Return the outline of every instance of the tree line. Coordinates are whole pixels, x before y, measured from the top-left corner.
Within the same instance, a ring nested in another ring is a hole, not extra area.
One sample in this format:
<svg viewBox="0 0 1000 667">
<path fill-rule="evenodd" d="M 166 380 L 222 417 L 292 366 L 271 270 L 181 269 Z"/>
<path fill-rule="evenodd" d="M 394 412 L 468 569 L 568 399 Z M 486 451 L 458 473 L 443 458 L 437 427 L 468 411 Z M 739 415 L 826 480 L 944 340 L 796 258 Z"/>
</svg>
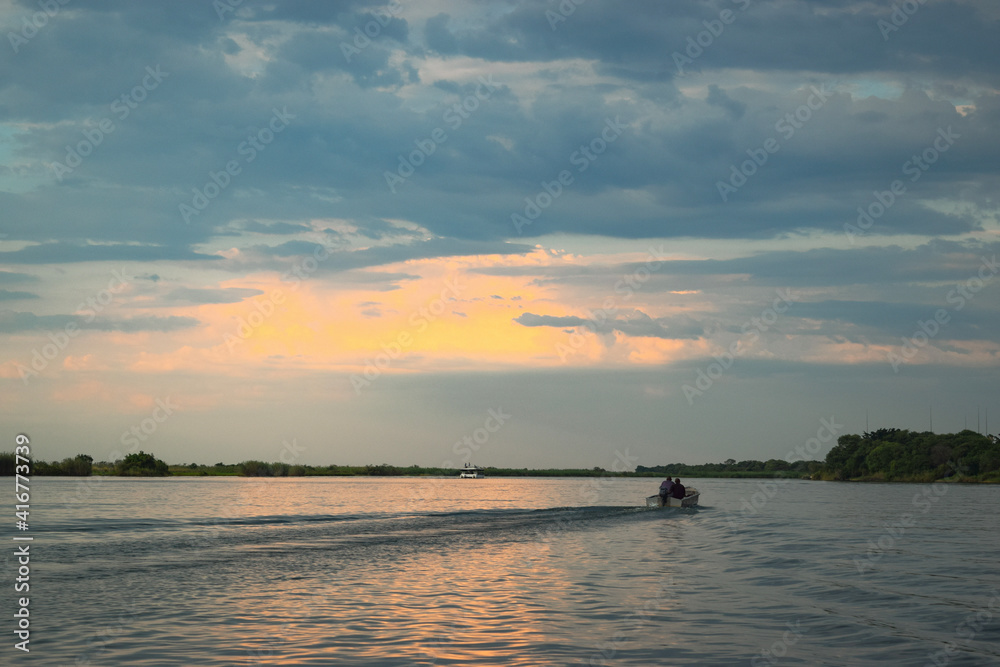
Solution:
<svg viewBox="0 0 1000 667">
<path fill-rule="evenodd" d="M 795 477 L 811 476 L 821 470 L 823 465 L 822 461 L 802 461 L 790 462 L 780 459 L 737 461 L 731 458 L 721 463 L 694 464 L 694 465 L 678 463 L 656 466 L 637 466 L 636 472 L 642 474 L 655 474 L 674 477 Z"/>
<path fill-rule="evenodd" d="M 930 481 L 938 479 L 953 478 L 969 481 L 1000 481 L 1000 436 L 983 435 L 967 429 L 955 434 L 939 434 L 888 428 L 873 431 L 841 436 L 823 461 L 798 461 L 791 463 L 780 459 L 736 461 L 729 459 L 721 463 L 690 465 L 678 463 L 651 467 L 638 466 L 636 470 L 639 474 L 654 473 L 672 476 L 702 477 L 805 477 L 824 480 L 911 481 Z"/>
<path fill-rule="evenodd" d="M 787 461 L 779 459 L 737 461 L 731 458 L 723 462 L 692 465 L 677 463 L 655 466 L 637 466 L 634 472 L 611 472 L 599 467 L 588 469 L 546 469 L 540 470 L 485 467 L 487 476 L 649 476 L 694 477 L 793 477 L 828 480 L 925 481 L 948 478 L 976 481 L 1000 482 L 1000 436 L 980 434 L 967 429 L 955 434 L 938 434 L 889 428 L 841 436 L 823 461 Z M 96 462 L 88 455 L 82 454 L 55 462 L 31 461 L 31 475 L 66 476 L 113 475 L 117 476 L 214 475 L 232 475 L 254 477 L 347 476 L 456 476 L 460 469 L 413 466 L 404 467 L 387 464 L 313 466 L 249 460 L 236 464 L 217 463 L 211 466 L 193 463 L 169 466 L 151 454 L 139 451 L 114 462 Z M 16 458 L 12 452 L 0 453 L 0 475 L 14 475 Z"/>
<path fill-rule="evenodd" d="M 32 460 L 30 466 L 30 475 L 35 476 L 90 476 L 94 474 L 121 476 L 165 476 L 170 474 L 169 466 L 164 462 L 147 453 L 141 451 L 126 456 L 114 462 L 94 462 L 91 456 L 84 454 L 79 454 L 72 458 L 66 458 L 61 461 L 48 462 L 41 460 Z M 0 457 L 0 476 L 11 476 L 15 474 L 15 455 L 11 452 L 1 452 Z"/>
<path fill-rule="evenodd" d="M 956 476 L 963 478 L 974 478 L 984 481 L 1000 481 L 1000 437 L 993 435 L 983 435 L 967 429 L 955 434 L 936 434 L 929 432 L 918 432 L 893 428 L 842 436 L 828 454 L 822 472 L 822 478 L 835 480 L 866 479 L 891 481 L 900 480 L 914 481 L 938 479 Z"/>
</svg>

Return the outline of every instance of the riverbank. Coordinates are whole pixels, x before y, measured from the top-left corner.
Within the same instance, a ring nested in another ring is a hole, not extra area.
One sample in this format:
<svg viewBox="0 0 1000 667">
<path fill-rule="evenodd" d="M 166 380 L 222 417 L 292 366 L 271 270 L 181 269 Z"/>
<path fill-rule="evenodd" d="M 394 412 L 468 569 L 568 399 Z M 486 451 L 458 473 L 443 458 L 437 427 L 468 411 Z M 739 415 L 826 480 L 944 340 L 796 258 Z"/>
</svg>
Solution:
<svg viewBox="0 0 1000 667">
<path fill-rule="evenodd" d="M 237 470 L 238 466 L 227 466 L 223 469 L 213 470 L 211 466 L 194 470 L 186 466 L 169 466 L 169 475 L 176 477 L 398 477 L 423 478 L 450 478 L 457 477 L 459 470 L 417 467 L 395 468 L 390 471 L 381 466 L 378 472 L 371 471 L 365 466 L 337 466 L 335 471 L 307 466 L 301 471 L 290 470 L 287 474 L 244 474 Z M 815 475 L 811 476 L 789 471 L 754 472 L 746 471 L 734 471 L 685 475 L 681 479 L 796 479 L 816 481 L 859 483 L 931 483 L 1000 484 L 1000 473 L 996 472 L 977 476 L 963 476 L 937 477 L 932 473 L 893 478 L 887 478 L 882 474 L 846 479 L 837 479 L 831 475 Z M 662 479 L 666 476 L 661 473 L 637 472 L 620 472 L 595 469 L 527 469 L 483 468 L 487 478 L 643 478 Z M 115 476 L 112 472 L 94 469 L 93 476 Z"/>
<path fill-rule="evenodd" d="M 441 468 L 426 468 L 417 466 L 397 467 L 384 464 L 379 466 L 335 466 L 325 467 L 303 466 L 290 466 L 286 472 L 282 467 L 268 469 L 254 466 L 253 470 L 258 474 L 248 474 L 239 470 L 239 466 L 203 467 L 192 469 L 187 466 L 169 466 L 170 474 L 174 476 L 279 476 L 302 477 L 320 476 L 325 477 L 362 477 L 366 476 L 385 477 L 456 477 L 461 469 Z M 610 471 L 599 468 L 583 469 L 520 469 L 483 467 L 486 477 L 532 477 L 536 478 L 555 477 L 577 477 L 654 478 L 663 479 L 665 474 L 657 472 L 642 472 Z M 803 477 L 800 473 L 789 471 L 772 471 L 764 472 L 732 471 L 713 474 L 686 475 L 686 477 L 717 478 L 781 478 L 798 479 Z M 95 465 L 94 475 L 105 474 Z"/>
<path fill-rule="evenodd" d="M 1000 471 L 973 476 L 954 475 L 947 477 L 937 477 L 933 474 L 913 475 L 889 478 L 881 474 L 845 479 L 838 479 L 828 475 L 822 475 L 815 478 L 816 481 L 826 481 L 860 483 L 950 483 L 973 484 L 1000 484 Z"/>
</svg>

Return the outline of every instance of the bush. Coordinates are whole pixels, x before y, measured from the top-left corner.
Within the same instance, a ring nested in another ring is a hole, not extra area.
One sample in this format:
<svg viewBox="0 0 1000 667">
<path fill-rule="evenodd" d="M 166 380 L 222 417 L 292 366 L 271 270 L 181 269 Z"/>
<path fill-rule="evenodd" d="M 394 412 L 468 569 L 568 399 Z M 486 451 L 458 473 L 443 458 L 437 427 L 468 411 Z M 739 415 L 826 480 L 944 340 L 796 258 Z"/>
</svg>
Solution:
<svg viewBox="0 0 1000 667">
<path fill-rule="evenodd" d="M 370 465 L 371 464 L 365 466 L 365 474 L 371 476 L 394 476 L 402 474 L 397 468 L 388 464 Z"/>
<path fill-rule="evenodd" d="M 15 456 L 13 452 L 2 452 L 0 455 L 0 476 L 11 476 L 15 475 Z"/>
<path fill-rule="evenodd" d="M 157 459 L 151 454 L 140 451 L 140 452 L 128 455 L 123 459 L 115 462 L 115 474 L 121 476 L 165 476 L 170 474 L 167 464 L 161 460 Z"/>
<path fill-rule="evenodd" d="M 275 475 L 274 470 L 270 464 L 256 460 L 248 460 L 238 464 L 237 469 L 239 475 L 253 477 L 270 477 Z"/>
</svg>

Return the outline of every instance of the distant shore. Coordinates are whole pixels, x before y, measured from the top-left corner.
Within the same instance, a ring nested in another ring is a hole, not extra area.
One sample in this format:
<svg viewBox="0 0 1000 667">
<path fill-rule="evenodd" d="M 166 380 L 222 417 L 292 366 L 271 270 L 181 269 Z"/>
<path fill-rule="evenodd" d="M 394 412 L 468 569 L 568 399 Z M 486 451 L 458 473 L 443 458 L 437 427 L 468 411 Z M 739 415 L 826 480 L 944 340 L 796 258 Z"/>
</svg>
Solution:
<svg viewBox="0 0 1000 667">
<path fill-rule="evenodd" d="M 94 470 L 91 475 L 36 474 L 32 477 L 57 477 L 158 478 L 196 478 L 211 477 L 234 478 L 370 478 L 375 477 L 458 479 L 459 470 L 451 471 L 428 471 L 414 472 L 404 468 L 402 472 L 387 474 L 372 474 L 364 472 L 309 472 L 304 474 L 276 475 L 249 475 L 234 471 L 193 471 L 185 467 L 171 466 L 167 475 L 118 475 L 113 472 Z M 742 472 L 738 473 L 695 474 L 684 476 L 683 479 L 781 479 L 823 482 L 852 483 L 927 483 L 1000 484 L 1000 474 L 994 473 L 988 475 L 937 477 L 930 475 L 921 475 L 890 479 L 874 476 L 845 479 L 835 479 L 818 476 L 783 474 L 779 472 Z M 486 478 L 584 479 L 591 478 L 637 478 L 664 479 L 665 475 L 653 473 L 646 473 L 560 469 L 515 470 L 497 469 L 485 469 Z"/>
<path fill-rule="evenodd" d="M 904 478 L 888 479 L 878 475 L 841 480 L 781 471 L 758 472 L 742 471 L 690 474 L 682 477 L 686 479 L 792 479 L 808 481 L 825 481 L 855 483 L 931 483 L 935 482 L 981 484 L 1000 484 L 1000 474 L 968 476 L 935 477 L 931 474 L 915 475 Z M 524 469 L 484 468 L 486 478 L 640 478 L 663 479 L 667 476 L 661 473 L 641 472 L 623 472 L 589 469 Z M 419 468 L 414 466 L 407 468 L 396 468 L 394 472 L 380 474 L 368 472 L 364 466 L 353 467 L 345 466 L 336 472 L 321 472 L 307 471 L 303 474 L 276 475 L 294 477 L 362 477 L 446 478 L 457 478 L 460 469 Z M 270 477 L 274 475 L 246 475 L 234 470 L 207 471 L 201 470 L 192 470 L 185 466 L 170 466 L 170 477 Z M 116 476 L 95 469 L 94 476 Z"/>
<path fill-rule="evenodd" d="M 169 466 L 169 475 L 176 477 L 273 477 L 416 477 L 457 478 L 462 469 L 452 469 L 405 467 L 397 468 L 389 472 L 368 472 L 365 466 L 340 466 L 337 471 L 318 470 L 306 470 L 299 473 L 292 471 L 287 474 L 245 474 L 237 470 L 217 469 L 213 468 L 192 470 L 185 466 Z M 664 478 L 664 474 L 644 472 L 639 473 L 588 469 L 523 469 L 483 468 L 485 475 L 492 478 L 501 477 L 507 478 L 526 477 L 542 478 L 549 477 L 586 478 L 603 477 L 626 478 Z M 733 472 L 710 475 L 688 475 L 689 478 L 781 478 L 800 479 L 799 475 L 784 474 L 780 472 Z M 99 469 L 95 466 L 93 476 L 117 476 L 112 472 Z"/>
<path fill-rule="evenodd" d="M 967 429 L 953 434 L 918 432 L 893 428 L 881 428 L 871 432 L 841 435 L 822 461 L 807 458 L 821 451 L 822 442 L 816 437 L 789 452 L 785 459 L 741 460 L 730 458 L 718 463 L 693 464 L 673 463 L 652 466 L 638 465 L 632 470 L 620 470 L 617 462 L 611 471 L 600 467 L 577 469 L 538 469 L 479 466 L 486 477 L 579 478 L 608 478 L 755 479 L 797 479 L 801 480 L 884 483 L 1000 483 L 1000 436 L 981 434 Z M 82 454 L 59 461 L 25 460 L 11 452 L 0 452 L 0 475 L 13 475 L 16 467 L 30 469 L 31 476 L 153 476 L 196 477 L 219 476 L 262 477 L 458 477 L 463 468 L 448 467 L 399 466 L 386 463 L 361 465 L 311 465 L 280 461 L 245 460 L 234 464 L 220 462 L 209 465 L 199 463 L 169 464 L 140 450 L 115 461 L 94 461 L 90 455 Z"/>
<path fill-rule="evenodd" d="M 279 477 L 354 477 L 457 478 L 462 469 L 412 466 L 400 467 L 387 464 L 358 466 L 323 466 L 272 464 L 254 461 L 232 464 L 203 465 L 199 464 L 170 465 L 160 462 L 159 469 L 132 471 L 123 475 L 114 464 L 99 462 L 82 466 L 73 466 L 68 459 L 60 465 L 44 465 L 30 473 L 34 477 L 173 477 L 177 478 L 206 477 L 274 478 Z M 836 476 L 823 469 L 806 472 L 802 470 L 707 470 L 711 465 L 692 467 L 702 468 L 668 472 L 647 470 L 629 471 L 609 471 L 598 467 L 587 469 L 526 469 L 482 467 L 486 478 L 638 478 L 663 479 L 668 476 L 686 479 L 787 479 L 860 483 L 935 483 L 1000 484 L 1000 472 L 994 471 L 978 475 L 941 475 L 931 471 L 889 478 L 881 473 L 852 477 Z M 0 475 L 14 474 L 12 470 L 0 470 Z"/>
</svg>

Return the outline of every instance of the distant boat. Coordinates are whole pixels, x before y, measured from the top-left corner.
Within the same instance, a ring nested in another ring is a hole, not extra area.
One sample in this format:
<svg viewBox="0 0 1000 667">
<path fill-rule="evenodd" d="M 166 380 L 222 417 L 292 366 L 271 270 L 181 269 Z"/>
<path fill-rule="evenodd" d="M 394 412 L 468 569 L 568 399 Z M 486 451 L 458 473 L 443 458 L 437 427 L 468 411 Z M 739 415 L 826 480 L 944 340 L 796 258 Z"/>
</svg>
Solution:
<svg viewBox="0 0 1000 667">
<path fill-rule="evenodd" d="M 690 507 L 697 506 L 700 494 L 697 489 L 687 486 L 685 498 L 681 499 L 670 497 L 667 498 L 667 504 L 664 506 L 662 498 L 658 495 L 648 496 L 646 499 L 646 506 L 651 508 L 674 507 Z"/>
<path fill-rule="evenodd" d="M 466 463 L 459 476 L 459 478 L 468 478 L 481 479 L 485 477 L 484 473 L 484 469 L 471 464 L 472 463 Z"/>
</svg>

